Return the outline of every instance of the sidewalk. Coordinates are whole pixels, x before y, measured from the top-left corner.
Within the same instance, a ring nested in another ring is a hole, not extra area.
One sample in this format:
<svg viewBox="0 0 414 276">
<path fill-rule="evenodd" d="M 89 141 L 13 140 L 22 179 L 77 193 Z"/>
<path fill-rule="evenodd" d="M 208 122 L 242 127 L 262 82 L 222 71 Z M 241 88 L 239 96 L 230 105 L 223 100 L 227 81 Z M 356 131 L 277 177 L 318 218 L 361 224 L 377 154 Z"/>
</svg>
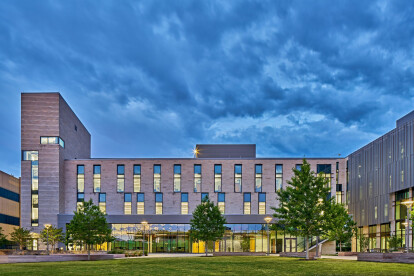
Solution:
<svg viewBox="0 0 414 276">
<path fill-rule="evenodd" d="M 357 260 L 357 256 L 333 256 L 323 255 L 322 254 L 321 259 L 329 259 L 346 260 L 350 260 L 355 261 Z"/>
</svg>

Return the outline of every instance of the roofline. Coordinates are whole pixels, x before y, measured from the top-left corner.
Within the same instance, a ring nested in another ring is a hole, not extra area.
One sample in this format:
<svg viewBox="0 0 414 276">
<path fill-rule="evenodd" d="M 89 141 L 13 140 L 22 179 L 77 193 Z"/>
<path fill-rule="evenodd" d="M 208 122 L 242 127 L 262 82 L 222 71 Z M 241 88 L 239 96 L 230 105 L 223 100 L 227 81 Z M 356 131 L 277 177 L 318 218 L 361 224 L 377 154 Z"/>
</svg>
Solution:
<svg viewBox="0 0 414 276">
<path fill-rule="evenodd" d="M 279 157 L 274 157 L 252 158 L 186 158 L 179 157 L 175 158 L 101 158 L 79 159 L 65 159 L 65 161 L 88 161 L 111 160 L 195 160 L 193 161 L 202 160 L 303 160 L 304 158 L 307 160 L 339 160 L 344 159 L 344 160 L 348 157 L 308 157 L 310 158 L 302 157 L 285 157 L 287 158 Z"/>
</svg>

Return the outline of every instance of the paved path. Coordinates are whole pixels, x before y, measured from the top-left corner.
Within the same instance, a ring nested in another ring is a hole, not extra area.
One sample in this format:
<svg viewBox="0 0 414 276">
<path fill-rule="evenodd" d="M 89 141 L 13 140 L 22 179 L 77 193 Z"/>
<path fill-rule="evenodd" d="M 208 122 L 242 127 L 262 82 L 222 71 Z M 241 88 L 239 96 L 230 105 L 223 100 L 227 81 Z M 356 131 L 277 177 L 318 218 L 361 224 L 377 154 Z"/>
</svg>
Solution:
<svg viewBox="0 0 414 276">
<path fill-rule="evenodd" d="M 346 260 L 350 260 L 355 261 L 357 260 L 357 256 L 334 256 L 322 255 L 321 259 L 329 259 Z"/>
</svg>

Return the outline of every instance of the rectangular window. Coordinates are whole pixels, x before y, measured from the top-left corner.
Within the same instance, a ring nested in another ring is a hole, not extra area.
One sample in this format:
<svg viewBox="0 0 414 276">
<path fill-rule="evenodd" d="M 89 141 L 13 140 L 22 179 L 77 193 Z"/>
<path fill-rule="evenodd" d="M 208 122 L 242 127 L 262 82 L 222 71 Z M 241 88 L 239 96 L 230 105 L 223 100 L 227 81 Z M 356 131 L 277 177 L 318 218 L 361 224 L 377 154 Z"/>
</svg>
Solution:
<svg viewBox="0 0 414 276">
<path fill-rule="evenodd" d="M 77 196 L 77 210 L 78 212 L 83 205 L 84 199 L 84 193 L 78 193 Z"/>
<path fill-rule="evenodd" d="M 194 192 L 201 192 L 201 184 L 202 180 L 201 169 L 201 165 L 194 165 Z"/>
<path fill-rule="evenodd" d="M 98 192 L 98 194 L 101 190 L 101 165 L 94 165 L 93 168 L 93 180 L 94 192 Z"/>
<path fill-rule="evenodd" d="M 336 201 L 337 203 L 341 203 L 341 204 L 343 203 L 342 199 L 343 195 L 342 188 L 342 184 L 337 184 L 336 187 Z"/>
<path fill-rule="evenodd" d="M 84 193 L 84 182 L 85 174 L 84 165 L 77 165 L 77 192 L 80 193 Z"/>
<path fill-rule="evenodd" d="M 173 186 L 174 192 L 180 192 L 181 190 L 181 165 L 174 165 L 174 181 Z"/>
<path fill-rule="evenodd" d="M 188 193 L 181 193 L 181 214 L 185 215 L 188 214 Z"/>
<path fill-rule="evenodd" d="M 214 191 L 217 192 L 221 192 L 222 188 L 222 165 L 214 165 Z"/>
<path fill-rule="evenodd" d="M 163 194 L 161 193 L 157 193 L 155 194 L 156 208 L 156 214 L 163 214 Z"/>
<path fill-rule="evenodd" d="M 244 193 L 243 196 L 243 205 L 244 203 L 243 209 L 243 213 L 246 214 L 251 214 L 251 194 L 249 193 Z"/>
<path fill-rule="evenodd" d="M 331 188 L 331 165 L 329 164 L 317 164 L 317 174 L 319 174 L 324 178 L 326 179 L 327 183 L 327 187 Z"/>
<path fill-rule="evenodd" d="M 262 165 L 255 164 L 255 192 L 262 192 Z"/>
<path fill-rule="evenodd" d="M 153 182 L 154 186 L 154 192 L 161 192 L 161 165 L 155 165 L 153 166 L 154 170 L 153 177 L 154 178 Z"/>
<path fill-rule="evenodd" d="M 218 207 L 221 213 L 224 214 L 225 212 L 225 193 L 218 193 Z"/>
<path fill-rule="evenodd" d="M 336 162 L 336 184 L 339 184 L 339 162 Z"/>
<path fill-rule="evenodd" d="M 38 226 L 38 199 L 39 201 L 38 194 L 38 152 L 36 151 L 23 151 L 22 154 L 22 160 L 25 161 L 31 161 L 31 202 L 32 200 L 31 209 L 31 226 Z"/>
<path fill-rule="evenodd" d="M 264 193 L 260 193 L 258 194 L 259 210 L 259 214 L 266 214 L 266 194 Z"/>
<path fill-rule="evenodd" d="M 296 164 L 295 167 L 296 170 L 301 171 L 302 165 L 303 164 Z"/>
<path fill-rule="evenodd" d="M 42 136 L 40 138 L 40 143 L 45 145 L 46 144 L 57 144 L 64 148 L 65 146 L 64 140 L 57 136 L 48 137 Z"/>
<path fill-rule="evenodd" d="M 242 191 L 242 165 L 235 165 L 234 170 L 234 192 L 241 193 Z"/>
<path fill-rule="evenodd" d="M 141 165 L 134 165 L 133 168 L 133 182 L 134 192 L 139 193 L 141 190 Z"/>
<path fill-rule="evenodd" d="M 124 165 L 117 165 L 117 192 L 124 192 L 125 182 L 125 169 Z"/>
<path fill-rule="evenodd" d="M 209 196 L 208 193 L 201 193 L 201 201 L 202 201 Z"/>
<path fill-rule="evenodd" d="M 131 193 L 125 193 L 124 196 L 124 214 L 127 215 L 131 215 L 132 213 L 132 197 Z"/>
<path fill-rule="evenodd" d="M 99 193 L 99 208 L 102 213 L 106 214 L 106 193 Z"/>
<path fill-rule="evenodd" d="M 143 215 L 145 212 L 145 198 L 144 193 L 138 193 L 137 196 L 137 214 L 139 215 Z"/>
<path fill-rule="evenodd" d="M 281 164 L 276 164 L 275 167 L 275 191 L 282 189 L 283 177 L 283 165 Z"/>
</svg>

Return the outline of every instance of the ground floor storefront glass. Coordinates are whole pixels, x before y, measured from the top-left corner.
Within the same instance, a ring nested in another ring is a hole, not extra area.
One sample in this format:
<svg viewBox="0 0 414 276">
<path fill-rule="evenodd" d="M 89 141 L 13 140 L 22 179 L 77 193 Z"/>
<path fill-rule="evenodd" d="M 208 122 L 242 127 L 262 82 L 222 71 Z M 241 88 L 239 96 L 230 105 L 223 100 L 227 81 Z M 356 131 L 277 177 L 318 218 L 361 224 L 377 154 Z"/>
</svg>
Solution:
<svg viewBox="0 0 414 276">
<path fill-rule="evenodd" d="M 111 248 L 116 249 L 116 248 L 132 250 L 147 250 L 151 253 L 205 253 L 205 242 L 194 242 L 189 236 L 190 224 L 112 224 L 113 235 L 116 240 L 111 244 Z M 226 224 L 226 230 L 223 239 L 219 241 L 208 243 L 208 252 L 267 252 L 267 245 L 268 241 L 266 228 L 266 224 Z M 276 253 L 285 251 L 290 252 L 295 252 L 303 249 L 303 238 L 291 236 L 283 231 L 269 230 L 270 253 Z"/>
</svg>

